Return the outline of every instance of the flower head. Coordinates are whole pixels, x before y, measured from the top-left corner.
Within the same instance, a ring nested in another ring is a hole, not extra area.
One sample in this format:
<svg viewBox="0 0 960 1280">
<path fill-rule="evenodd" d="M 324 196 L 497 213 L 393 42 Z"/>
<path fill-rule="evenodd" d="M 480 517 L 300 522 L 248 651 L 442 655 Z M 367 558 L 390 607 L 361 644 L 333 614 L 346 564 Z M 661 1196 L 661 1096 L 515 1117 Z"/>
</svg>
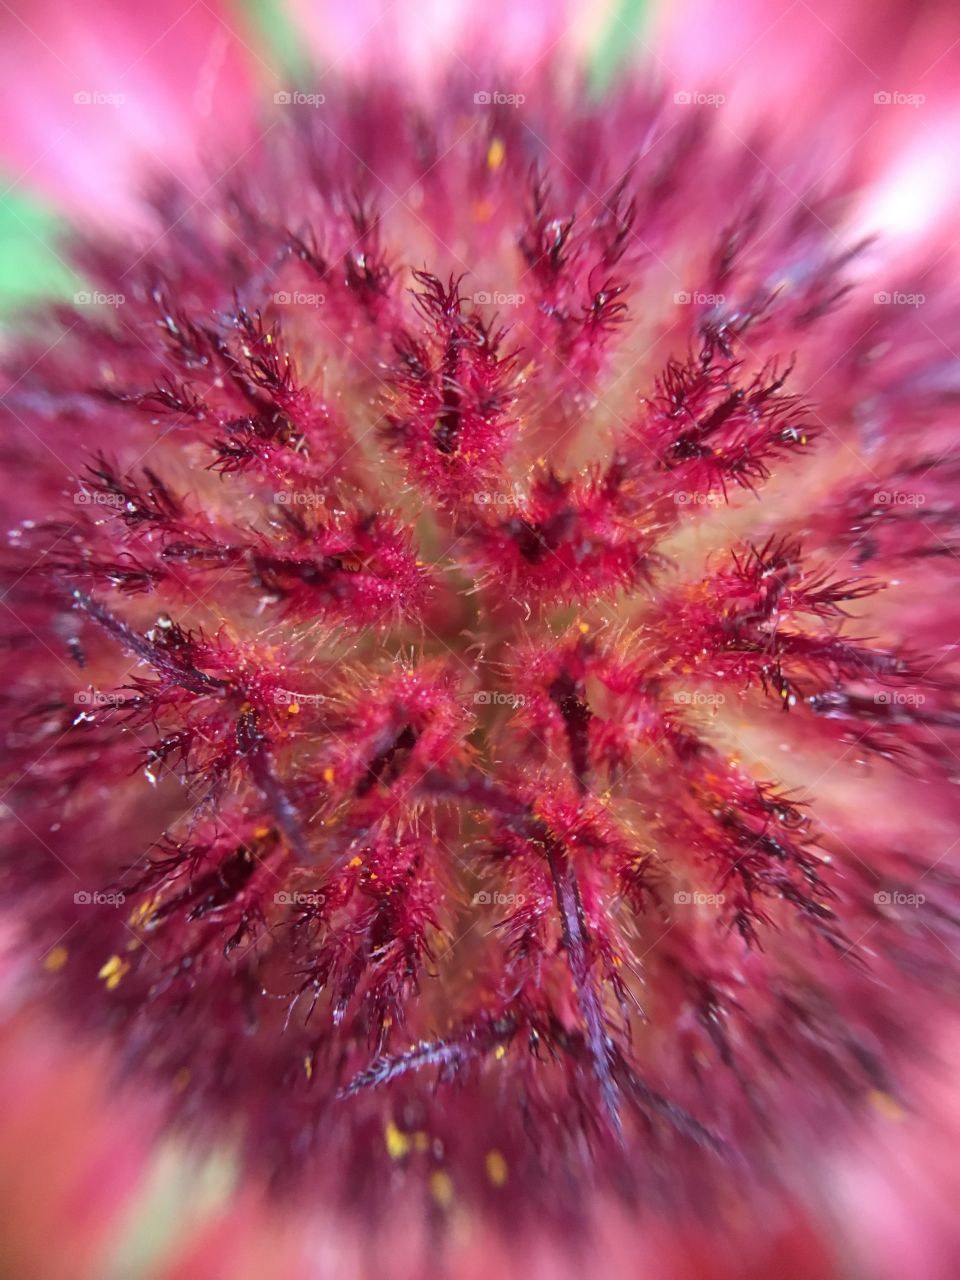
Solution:
<svg viewBox="0 0 960 1280">
<path fill-rule="evenodd" d="M 27 479 L 11 499 L 7 581 L 7 892 L 15 922 L 44 953 L 43 998 L 113 1045 L 117 1063 L 159 1093 L 171 1119 L 208 1142 L 239 1133 L 247 1169 L 287 1192 L 382 1224 L 412 1212 L 428 1237 L 464 1220 L 516 1232 L 590 1230 L 620 1200 L 698 1217 L 723 1211 L 732 1177 L 752 1199 L 841 1150 L 866 1116 L 905 1107 L 932 1020 L 946 1007 L 956 930 L 953 788 L 960 717 L 947 583 L 956 560 L 955 313 L 944 246 L 866 240 L 858 115 L 894 104 L 866 102 L 840 123 L 828 168 L 812 136 L 723 115 L 725 93 L 631 72 L 599 95 L 559 55 L 547 53 L 515 80 L 508 59 L 417 76 L 343 72 L 281 88 L 199 197 L 183 176 L 155 176 L 132 224 L 76 232 L 68 247 L 87 287 L 7 344 L 4 455 Z"/>
</svg>

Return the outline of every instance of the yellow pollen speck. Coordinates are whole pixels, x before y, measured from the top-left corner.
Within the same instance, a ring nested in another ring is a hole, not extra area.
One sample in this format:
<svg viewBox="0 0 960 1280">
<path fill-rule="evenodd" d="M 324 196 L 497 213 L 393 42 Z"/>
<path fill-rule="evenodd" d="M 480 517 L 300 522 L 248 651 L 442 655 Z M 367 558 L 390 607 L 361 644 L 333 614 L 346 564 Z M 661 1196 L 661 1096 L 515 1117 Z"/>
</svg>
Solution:
<svg viewBox="0 0 960 1280">
<path fill-rule="evenodd" d="M 191 1073 L 189 1069 L 184 1067 L 178 1070 L 173 1078 L 172 1084 L 173 1090 L 177 1093 L 181 1093 L 185 1091 L 190 1082 L 191 1077 Z"/>
<path fill-rule="evenodd" d="M 299 714 L 300 710 L 300 705 L 294 702 L 288 705 L 287 710 L 288 715 L 295 715 Z"/>
<path fill-rule="evenodd" d="M 590 632 L 590 627 L 588 623 L 582 621 L 577 623 L 578 629 L 581 634 L 586 634 Z"/>
<path fill-rule="evenodd" d="M 871 1090 L 868 1096 L 870 1103 L 884 1118 L 892 1120 L 902 1120 L 905 1115 L 904 1110 L 892 1096 L 880 1090 Z"/>
<path fill-rule="evenodd" d="M 500 138 L 493 138 L 487 151 L 487 165 L 491 171 L 495 171 L 501 167 L 505 158 L 505 145 Z"/>
<path fill-rule="evenodd" d="M 453 1197 L 453 1184 L 451 1178 L 444 1171 L 438 1170 L 431 1174 L 429 1184 L 431 1194 L 436 1203 L 445 1209 L 451 1204 Z"/>
<path fill-rule="evenodd" d="M 411 1141 L 407 1134 L 403 1133 L 391 1120 L 384 1129 L 384 1135 L 387 1152 L 392 1160 L 401 1160 L 409 1154 L 411 1147 Z"/>
<path fill-rule="evenodd" d="M 500 1061 L 505 1057 L 506 1053 L 506 1047 L 503 1045 L 498 1045 L 495 1051 L 495 1056 L 496 1060 Z"/>
<path fill-rule="evenodd" d="M 59 972 L 66 965 L 68 958 L 68 949 L 64 946 L 60 945 L 53 948 L 46 956 L 44 960 L 44 967 L 49 972 Z"/>
<path fill-rule="evenodd" d="M 304 1069 L 307 1080 L 311 1080 L 313 1072 L 313 1060 L 311 1055 L 307 1055 L 304 1059 Z"/>
<path fill-rule="evenodd" d="M 335 770 L 331 767 L 327 767 L 323 772 L 323 778 L 326 783 L 333 783 L 335 776 Z"/>
<path fill-rule="evenodd" d="M 271 828 L 265 825 L 257 827 L 254 831 L 255 838 L 262 839 L 269 835 Z"/>
<path fill-rule="evenodd" d="M 135 927 L 143 924 L 148 920 L 155 910 L 156 904 L 154 898 L 148 898 L 142 902 L 134 909 L 129 918 L 130 925 Z"/>
<path fill-rule="evenodd" d="M 508 1176 L 508 1168 L 506 1160 L 500 1152 L 494 1149 L 487 1152 L 485 1159 L 486 1174 L 489 1180 L 494 1186 L 500 1187 L 506 1183 Z"/>
<path fill-rule="evenodd" d="M 97 977 L 105 981 L 108 990 L 114 990 L 131 967 L 129 963 L 116 954 L 102 965 Z"/>
<path fill-rule="evenodd" d="M 348 863 L 348 867 L 354 868 L 362 866 L 362 859 L 358 854 Z"/>
</svg>

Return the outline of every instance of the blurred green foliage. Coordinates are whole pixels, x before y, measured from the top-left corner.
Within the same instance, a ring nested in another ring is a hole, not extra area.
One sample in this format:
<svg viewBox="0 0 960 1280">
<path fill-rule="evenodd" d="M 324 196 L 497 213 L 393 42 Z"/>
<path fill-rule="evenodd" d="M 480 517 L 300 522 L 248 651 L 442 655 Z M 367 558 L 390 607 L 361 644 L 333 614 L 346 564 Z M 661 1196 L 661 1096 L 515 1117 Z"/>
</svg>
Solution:
<svg viewBox="0 0 960 1280">
<path fill-rule="evenodd" d="M 77 286 L 75 277 L 59 257 L 55 247 L 62 224 L 53 211 L 37 199 L 17 191 L 8 190 L 0 199 L 0 314 L 7 314 L 27 299 L 47 295 L 69 295 Z"/>
<path fill-rule="evenodd" d="M 620 4 L 595 52 L 591 69 L 591 79 L 595 92 L 602 92 L 616 75 L 631 54 L 643 27 L 648 6 L 648 0 L 620 0 Z"/>
<path fill-rule="evenodd" d="M 287 72 L 299 82 L 306 79 L 309 69 L 309 60 L 303 39 L 288 11 L 290 6 L 282 0 L 234 0 L 238 5 L 241 17 L 249 30 L 264 42 L 258 49 L 259 56 L 266 62 L 275 62 L 278 73 Z"/>
</svg>

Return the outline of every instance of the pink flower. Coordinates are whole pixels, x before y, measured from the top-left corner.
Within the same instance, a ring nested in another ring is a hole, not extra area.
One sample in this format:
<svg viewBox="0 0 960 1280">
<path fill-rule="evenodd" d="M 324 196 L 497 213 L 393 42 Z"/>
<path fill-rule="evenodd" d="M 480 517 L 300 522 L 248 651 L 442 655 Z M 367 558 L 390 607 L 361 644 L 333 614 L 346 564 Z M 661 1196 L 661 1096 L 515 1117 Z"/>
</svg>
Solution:
<svg viewBox="0 0 960 1280">
<path fill-rule="evenodd" d="M 7 487 L 4 878 L 11 940 L 5 990 L 16 1017 L 11 1072 L 51 1034 L 92 1040 L 137 1123 L 129 1144 L 90 1143 L 115 1185 L 169 1129 L 202 1153 L 235 1151 L 236 1188 L 212 1219 L 179 1241 L 170 1275 L 237 1274 L 239 1253 L 258 1249 L 290 1275 L 376 1269 L 411 1278 L 435 1255 L 453 1272 L 565 1274 L 580 1250 L 604 1270 L 712 1275 L 845 1275 L 834 1234 L 875 1272 L 923 1247 L 925 1274 L 947 1276 L 948 1225 L 917 1190 L 912 1233 L 877 1251 L 876 1206 L 906 1182 L 877 1175 L 877 1133 L 896 1125 L 906 1154 L 931 1118 L 954 1127 L 933 1060 L 952 1035 L 957 919 L 956 747 L 960 725 L 951 580 L 957 554 L 956 307 L 950 288 L 952 190 L 913 192 L 955 119 L 953 21 L 935 7 L 837 19 L 820 7 L 654 14 L 647 61 L 612 58 L 610 38 L 580 9 L 341 6 L 295 15 L 315 69 L 276 73 L 257 34 L 204 4 L 182 11 L 68 13 L 8 13 L 7 65 L 18 121 L 8 163 L 27 167 L 75 218 L 64 250 L 80 275 L 72 306 L 50 303 L 7 335 L 2 404 Z M 42 88 L 29 89 L 21 39 L 44 49 Z"/>
</svg>

